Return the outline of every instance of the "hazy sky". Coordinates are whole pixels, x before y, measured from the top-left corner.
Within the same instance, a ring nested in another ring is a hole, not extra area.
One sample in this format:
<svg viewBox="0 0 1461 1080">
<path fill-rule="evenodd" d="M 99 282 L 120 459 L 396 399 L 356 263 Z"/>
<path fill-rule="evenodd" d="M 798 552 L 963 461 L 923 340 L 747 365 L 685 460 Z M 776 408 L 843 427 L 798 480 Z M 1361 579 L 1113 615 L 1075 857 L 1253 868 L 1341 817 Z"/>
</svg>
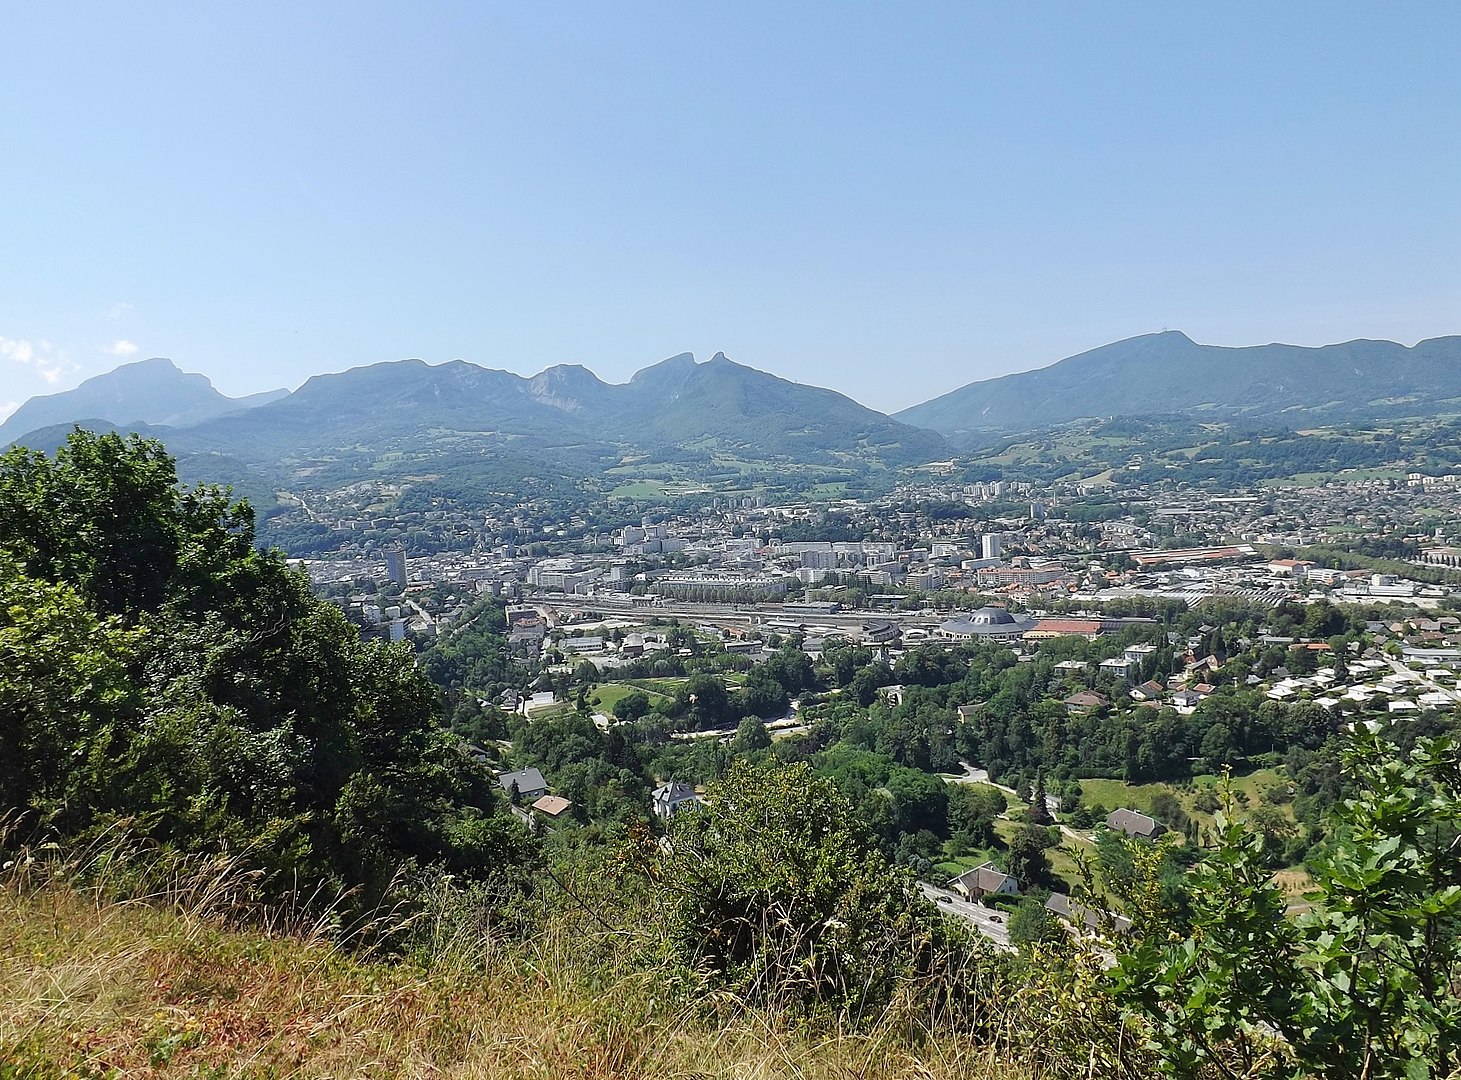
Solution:
<svg viewBox="0 0 1461 1080">
<path fill-rule="evenodd" d="M 233 395 L 302 382 L 311 373 L 412 356 L 533 372 L 555 363 L 584 363 L 610 382 L 679 351 L 714 353 L 896 410 L 982 377 L 1035 367 L 1114 339 L 1174 327 L 1203 342 L 1317 344 L 1363 336 L 1413 341 L 1461 330 L 1461 4 L 1227 3 L 521 3 L 69 3 L 0 4 L 0 416 L 31 395 L 67 388 L 124 360 L 166 355 Z"/>
</svg>

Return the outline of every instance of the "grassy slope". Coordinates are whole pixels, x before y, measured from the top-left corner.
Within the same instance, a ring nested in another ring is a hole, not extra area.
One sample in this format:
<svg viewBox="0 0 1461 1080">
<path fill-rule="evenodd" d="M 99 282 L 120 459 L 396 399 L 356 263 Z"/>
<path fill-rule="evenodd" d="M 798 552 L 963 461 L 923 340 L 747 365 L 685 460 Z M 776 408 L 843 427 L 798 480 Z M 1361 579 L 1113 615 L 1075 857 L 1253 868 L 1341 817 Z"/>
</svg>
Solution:
<svg viewBox="0 0 1461 1080">
<path fill-rule="evenodd" d="M 625 683 L 607 683 L 597 684 L 589 694 L 589 704 L 598 710 L 609 714 L 620 700 L 636 692 L 642 692 L 649 698 L 651 706 L 670 699 L 671 696 L 654 690 L 624 682 Z"/>
<path fill-rule="evenodd" d="M 1169 793 L 1177 797 L 1185 812 L 1204 829 L 1213 828 L 1213 815 L 1196 809 L 1194 802 L 1200 790 L 1220 785 L 1219 777 L 1200 776 L 1186 789 L 1163 783 L 1131 785 L 1118 780 L 1089 779 L 1081 781 L 1082 799 L 1087 804 L 1098 804 L 1111 809 L 1125 807 L 1145 812 L 1150 809 L 1153 797 L 1161 793 Z M 1228 783 L 1235 797 L 1246 796 L 1249 808 L 1260 806 L 1264 789 L 1285 783 L 1285 773 L 1280 769 L 1268 768 L 1229 778 Z M 1304 894 L 1313 888 L 1313 880 L 1303 867 L 1291 867 L 1276 872 L 1274 878 L 1292 904 L 1301 907 Z M 1292 805 L 1284 803 L 1277 807 L 1290 821 L 1295 820 Z M 1052 864 L 1059 874 L 1066 866 L 1052 854 Z M 1246 811 L 1238 806 L 1239 817 Z"/>
<path fill-rule="evenodd" d="M 1083 804 L 1099 805 L 1112 809 L 1124 807 L 1145 812 L 1149 810 L 1157 794 L 1168 793 L 1176 797 L 1186 813 L 1206 828 L 1213 824 L 1213 815 L 1197 810 L 1194 803 L 1201 789 L 1219 785 L 1219 778 L 1211 776 L 1198 776 L 1187 789 L 1160 782 L 1132 786 L 1120 780 L 1089 779 L 1080 781 Z M 1235 796 L 1240 793 L 1248 798 L 1250 807 L 1260 805 L 1263 790 L 1286 782 L 1281 769 L 1265 768 L 1230 778 L 1228 782 Z M 1292 806 L 1280 803 L 1279 810 L 1292 820 Z"/>
<path fill-rule="evenodd" d="M 315 939 L 230 930 L 209 919 L 141 904 L 95 903 L 90 895 L 54 886 L 26 892 L 6 883 L 0 895 L 0 1076 L 514 1077 L 814 1077 L 1023 1077 L 988 1049 L 948 1038 L 912 1051 L 892 1033 L 818 1038 L 788 1031 L 771 1015 L 743 1013 L 721 1022 L 656 1006 L 655 987 L 641 973 L 591 985 L 564 964 L 565 942 L 546 940 L 491 965 L 488 975 L 351 959 Z"/>
</svg>

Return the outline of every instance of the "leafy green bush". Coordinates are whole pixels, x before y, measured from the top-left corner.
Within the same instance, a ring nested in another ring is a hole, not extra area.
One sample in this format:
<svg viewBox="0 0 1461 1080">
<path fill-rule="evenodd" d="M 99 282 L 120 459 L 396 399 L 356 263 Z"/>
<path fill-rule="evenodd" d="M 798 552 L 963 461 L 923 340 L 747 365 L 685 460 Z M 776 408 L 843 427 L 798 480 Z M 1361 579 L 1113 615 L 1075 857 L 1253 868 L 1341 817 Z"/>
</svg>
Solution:
<svg viewBox="0 0 1461 1080">
<path fill-rule="evenodd" d="M 1327 858 L 1314 862 L 1317 891 L 1310 910 L 1292 919 L 1270 873 L 1271 854 L 1265 835 L 1222 813 L 1218 818 L 1219 846 L 1193 871 L 1190 937 L 1150 923 L 1142 940 L 1120 960 L 1113 987 L 1134 1014 L 1152 1025 L 1151 1046 L 1170 1075 L 1189 1076 L 1204 1070 L 1227 1076 L 1425 1077 L 1453 1075 L 1461 1065 L 1461 1000 L 1455 992 L 1461 976 L 1461 868 L 1455 856 L 1461 817 L 1461 751 L 1450 738 L 1420 740 L 1405 760 L 1375 732 L 1359 731 L 1346 752 L 1346 770 L 1357 782 L 1357 793 L 1336 817 L 1339 835 Z"/>
<path fill-rule="evenodd" d="M 852 1024 L 877 1017 L 901 985 L 922 981 L 934 986 L 955 967 L 963 945 L 929 903 L 918 895 L 910 875 L 887 865 L 875 838 L 833 782 L 802 764 L 752 766 L 740 761 L 724 781 L 710 785 L 706 809 L 677 818 L 666 846 L 654 861 L 653 874 L 667 892 L 665 923 L 671 956 L 699 973 L 711 985 L 729 990 L 750 1004 L 776 1004 L 801 1014 L 833 1014 Z"/>
</svg>

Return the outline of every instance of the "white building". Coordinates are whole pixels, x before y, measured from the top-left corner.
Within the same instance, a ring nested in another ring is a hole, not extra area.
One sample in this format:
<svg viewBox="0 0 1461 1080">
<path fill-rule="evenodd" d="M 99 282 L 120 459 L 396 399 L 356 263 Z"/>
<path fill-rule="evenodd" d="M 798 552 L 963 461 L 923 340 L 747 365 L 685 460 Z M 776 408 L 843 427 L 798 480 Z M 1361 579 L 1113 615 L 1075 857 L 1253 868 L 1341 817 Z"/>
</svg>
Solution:
<svg viewBox="0 0 1461 1080">
<path fill-rule="evenodd" d="M 671 781 L 658 786 L 652 793 L 652 807 L 654 815 L 664 821 L 669 820 L 682 811 L 701 805 L 703 801 L 691 785 L 677 781 Z"/>
</svg>

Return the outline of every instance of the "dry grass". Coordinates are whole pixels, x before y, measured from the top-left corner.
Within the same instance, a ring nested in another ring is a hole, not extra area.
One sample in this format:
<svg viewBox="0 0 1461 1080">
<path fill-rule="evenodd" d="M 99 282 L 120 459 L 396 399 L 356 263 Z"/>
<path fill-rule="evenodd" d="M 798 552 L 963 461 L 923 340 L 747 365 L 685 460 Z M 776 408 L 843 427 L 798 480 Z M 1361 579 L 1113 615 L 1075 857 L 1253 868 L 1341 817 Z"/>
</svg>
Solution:
<svg viewBox="0 0 1461 1080">
<path fill-rule="evenodd" d="M 485 973 L 350 957 L 306 927 L 285 935 L 233 929 L 216 913 L 218 888 L 180 897 L 157 894 L 145 902 L 107 900 L 104 889 L 21 880 L 12 872 L 0 885 L 0 1077 L 117 1076 L 616 1078 L 769 1077 L 1011 1078 L 1028 1077 L 987 1048 L 948 1035 L 914 1048 L 895 1033 L 817 1036 L 789 1029 L 773 1015 L 730 1010 L 719 1021 L 702 1006 L 691 1012 L 657 991 L 654 977 L 630 964 L 599 966 L 599 985 L 590 987 L 573 964 L 572 934 L 550 935 L 489 958 Z"/>
</svg>

